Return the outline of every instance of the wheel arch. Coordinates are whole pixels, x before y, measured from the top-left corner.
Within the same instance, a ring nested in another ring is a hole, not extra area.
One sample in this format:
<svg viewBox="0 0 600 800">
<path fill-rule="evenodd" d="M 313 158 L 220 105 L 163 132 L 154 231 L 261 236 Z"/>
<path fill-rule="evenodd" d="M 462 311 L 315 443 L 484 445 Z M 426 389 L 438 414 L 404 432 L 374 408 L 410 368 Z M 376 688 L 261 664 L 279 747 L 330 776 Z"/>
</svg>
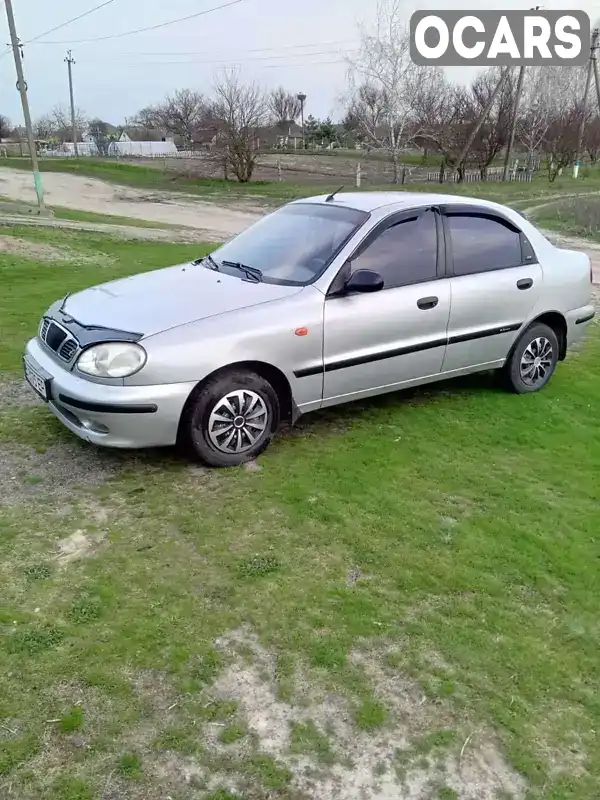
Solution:
<svg viewBox="0 0 600 800">
<path fill-rule="evenodd" d="M 559 360 L 565 360 L 567 352 L 567 322 L 565 317 L 561 312 L 555 311 L 548 311 L 538 316 L 531 322 L 529 327 L 534 324 L 539 323 L 548 325 L 556 334 L 559 344 Z"/>
<path fill-rule="evenodd" d="M 544 324 L 551 328 L 557 336 L 559 347 L 559 354 L 558 358 L 561 362 L 566 358 L 567 350 L 567 323 L 566 319 L 562 313 L 557 311 L 547 311 L 531 320 L 516 339 L 511 348 L 507 357 L 507 361 L 511 358 L 520 340 L 523 333 L 534 325 L 539 323 Z"/>
<path fill-rule="evenodd" d="M 287 422 L 294 423 L 299 415 L 297 407 L 294 401 L 291 385 L 286 375 L 278 368 L 266 362 L 253 360 L 245 360 L 231 363 L 217 369 L 207 375 L 199 381 L 191 392 L 186 402 L 180 418 L 180 425 L 190 404 L 201 391 L 206 384 L 217 376 L 224 375 L 231 371 L 246 370 L 256 373 L 269 382 L 279 397 L 281 420 Z"/>
</svg>

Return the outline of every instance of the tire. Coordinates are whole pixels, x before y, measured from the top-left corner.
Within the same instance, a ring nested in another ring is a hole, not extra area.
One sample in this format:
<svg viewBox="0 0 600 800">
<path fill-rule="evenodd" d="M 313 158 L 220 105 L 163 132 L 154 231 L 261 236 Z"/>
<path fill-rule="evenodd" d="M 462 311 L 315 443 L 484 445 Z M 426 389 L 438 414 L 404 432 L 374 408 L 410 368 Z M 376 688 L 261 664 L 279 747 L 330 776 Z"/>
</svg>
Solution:
<svg viewBox="0 0 600 800">
<path fill-rule="evenodd" d="M 234 370 L 217 375 L 192 393 L 183 413 L 180 428 L 180 443 L 191 457 L 213 467 L 232 467 L 254 459 L 268 447 L 279 425 L 280 417 L 280 405 L 277 394 L 269 382 L 254 372 L 243 370 Z"/>
<path fill-rule="evenodd" d="M 537 392 L 546 386 L 555 371 L 559 356 L 559 343 L 555 332 L 547 325 L 540 323 L 534 323 L 520 337 L 505 367 L 505 378 L 508 389 L 518 394 Z"/>
</svg>

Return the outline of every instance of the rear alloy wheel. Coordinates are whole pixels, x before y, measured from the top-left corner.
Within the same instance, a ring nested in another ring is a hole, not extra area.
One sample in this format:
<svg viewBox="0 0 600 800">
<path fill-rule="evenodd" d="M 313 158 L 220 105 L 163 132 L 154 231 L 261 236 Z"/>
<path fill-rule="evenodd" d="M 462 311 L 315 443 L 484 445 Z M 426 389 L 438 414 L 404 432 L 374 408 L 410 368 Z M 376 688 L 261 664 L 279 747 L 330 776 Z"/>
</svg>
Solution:
<svg viewBox="0 0 600 800">
<path fill-rule="evenodd" d="M 546 385 L 554 373 L 559 358 L 559 344 L 555 332 L 549 327 L 541 323 L 535 324 L 523 333 L 516 346 L 506 366 L 506 374 L 510 388 L 517 393 L 529 393 L 538 391 Z"/>
<path fill-rule="evenodd" d="M 183 416 L 180 434 L 183 442 L 196 458 L 211 466 L 235 466 L 255 458 L 266 449 L 278 428 L 280 414 L 278 397 L 270 383 L 257 374 L 249 371 L 236 371 L 217 376 L 195 392 L 191 397 Z"/>
</svg>

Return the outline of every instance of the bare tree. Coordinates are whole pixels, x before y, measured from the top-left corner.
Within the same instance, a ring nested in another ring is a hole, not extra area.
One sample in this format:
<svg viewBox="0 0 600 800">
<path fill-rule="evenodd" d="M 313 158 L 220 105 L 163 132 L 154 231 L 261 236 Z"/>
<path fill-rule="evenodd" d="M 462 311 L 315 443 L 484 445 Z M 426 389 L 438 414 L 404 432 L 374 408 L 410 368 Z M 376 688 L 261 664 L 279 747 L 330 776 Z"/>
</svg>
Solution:
<svg viewBox="0 0 600 800">
<path fill-rule="evenodd" d="M 71 141 L 72 137 L 72 129 L 70 109 L 64 106 L 58 105 L 52 109 L 50 117 L 54 120 L 55 130 L 55 136 L 62 142 Z M 85 113 L 79 108 L 75 108 L 75 123 L 78 139 L 80 139 L 87 126 L 87 119 Z"/>
<path fill-rule="evenodd" d="M 181 89 L 168 96 L 165 101 L 154 109 L 154 127 L 162 127 L 170 133 L 180 137 L 186 145 L 192 147 L 194 136 L 207 112 L 207 101 L 201 93 L 190 89 Z"/>
<path fill-rule="evenodd" d="M 400 153 L 415 136 L 416 106 L 420 80 L 425 73 L 424 69 L 416 67 L 410 59 L 408 34 L 401 0 L 379 0 L 374 28 L 370 29 L 363 26 L 359 28 L 360 44 L 357 56 L 349 61 L 350 100 L 347 104 L 358 121 L 367 141 L 387 152 L 393 168 L 394 182 L 398 182 Z"/>
<path fill-rule="evenodd" d="M 147 106 L 136 113 L 134 117 L 126 120 L 126 124 L 148 130 L 151 130 L 162 126 L 162 121 L 160 118 L 160 110 L 158 106 Z"/>
<path fill-rule="evenodd" d="M 414 143 L 423 150 L 423 157 L 425 161 L 433 144 L 428 134 L 437 129 L 441 116 L 443 116 L 448 94 L 451 90 L 443 70 L 432 67 L 423 75 L 417 86 L 415 98 L 415 118 L 413 138 Z"/>
<path fill-rule="evenodd" d="M 467 88 L 463 86 L 449 84 L 437 103 L 431 106 L 429 118 L 423 124 L 419 139 L 429 139 L 443 157 L 442 168 L 440 178 L 443 183 L 446 167 L 457 171 L 459 181 L 463 180 L 468 160 L 461 161 L 461 156 L 474 124 L 472 98 Z"/>
<path fill-rule="evenodd" d="M 258 130 L 265 122 L 268 116 L 268 102 L 261 88 L 255 83 L 243 83 L 239 72 L 235 69 L 223 71 L 216 80 L 214 100 L 211 105 L 212 116 L 219 121 L 220 132 L 218 138 L 218 144 L 224 158 L 239 182 L 248 182 L 252 177 L 258 153 Z"/>
<path fill-rule="evenodd" d="M 517 142 L 527 154 L 527 162 L 530 166 L 541 152 L 554 112 L 572 104 L 574 99 L 582 98 L 585 78 L 585 72 L 580 68 L 573 68 L 540 66 L 528 68 L 525 74 L 520 110 L 516 126 Z"/>
<path fill-rule="evenodd" d="M 503 81 L 502 87 L 491 108 L 474 139 L 470 154 L 472 159 L 479 169 L 481 178 L 485 180 L 488 169 L 498 155 L 508 143 L 510 132 L 511 113 L 513 106 L 516 86 L 510 75 Z M 491 68 L 477 77 L 472 83 L 469 114 L 472 124 L 476 124 L 477 120 L 491 101 L 498 83 L 501 79 L 501 68 Z"/>
<path fill-rule="evenodd" d="M 47 140 L 53 138 L 56 134 L 57 128 L 55 120 L 48 113 L 38 118 L 34 123 L 33 127 L 34 133 L 34 138 L 42 140 Z"/>
<path fill-rule="evenodd" d="M 357 88 L 349 106 L 347 118 L 351 120 L 355 129 L 366 140 L 367 146 L 372 145 L 378 141 L 378 134 L 385 135 L 384 129 L 386 109 L 386 97 L 384 92 L 378 87 L 368 84 L 363 84 Z"/>
<path fill-rule="evenodd" d="M 109 124 L 98 118 L 89 121 L 89 130 L 99 154 L 104 156 L 108 155 L 108 150 L 111 139 L 109 132 Z"/>
<path fill-rule="evenodd" d="M 6 138 L 10 135 L 11 126 L 10 121 L 8 117 L 0 113 L 0 138 Z"/>
<path fill-rule="evenodd" d="M 532 104 L 533 112 L 543 119 L 543 125 L 539 125 L 537 148 L 546 155 L 549 179 L 552 183 L 563 169 L 572 165 L 577 155 L 577 138 L 582 116 L 582 101 L 585 79 L 585 68 L 578 67 L 541 67 L 534 84 L 535 90 Z"/>
<path fill-rule="evenodd" d="M 544 138 L 544 147 L 547 158 L 548 174 L 550 182 L 554 182 L 557 177 L 561 174 L 563 169 L 572 165 L 577 155 L 577 148 L 578 132 L 582 112 L 580 103 L 573 103 L 555 111 L 552 116 Z"/>
<path fill-rule="evenodd" d="M 593 115 L 590 114 L 586 124 L 584 140 L 585 148 L 592 164 L 596 164 L 600 159 L 600 118 L 597 114 Z"/>
<path fill-rule="evenodd" d="M 131 121 L 132 125 L 146 131 L 160 130 L 180 138 L 187 147 L 191 147 L 198 130 L 207 115 L 208 102 L 202 93 L 189 89 L 180 89 L 167 96 L 163 102 L 153 106 L 148 106 L 140 110 Z"/>
<path fill-rule="evenodd" d="M 525 72 L 522 95 L 520 112 L 516 122 L 516 138 L 519 145 L 527 154 L 527 163 L 530 167 L 539 152 L 545 138 L 550 122 L 553 101 L 550 91 L 549 71 L 542 67 L 532 67 Z"/>
<path fill-rule="evenodd" d="M 268 108 L 276 124 L 282 128 L 296 121 L 301 112 L 301 104 L 296 95 L 285 90 L 285 87 L 279 87 L 270 93 L 268 99 Z"/>
</svg>

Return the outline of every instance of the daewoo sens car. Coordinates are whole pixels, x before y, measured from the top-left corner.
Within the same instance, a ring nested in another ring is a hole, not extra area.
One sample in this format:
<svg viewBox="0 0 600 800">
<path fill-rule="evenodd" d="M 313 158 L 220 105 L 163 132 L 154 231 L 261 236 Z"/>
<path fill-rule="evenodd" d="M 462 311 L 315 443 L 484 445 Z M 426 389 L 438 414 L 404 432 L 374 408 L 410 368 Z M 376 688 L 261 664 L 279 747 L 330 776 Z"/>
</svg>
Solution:
<svg viewBox="0 0 600 800">
<path fill-rule="evenodd" d="M 59 299 L 43 315 L 37 336 L 28 343 L 24 357 L 25 378 L 66 428 L 97 445 L 130 448 L 183 444 L 193 456 L 212 466 L 236 465 L 254 458 L 267 447 L 282 420 L 293 422 L 307 412 L 357 399 L 484 370 L 502 370 L 507 386 L 518 394 L 541 390 L 595 315 L 591 297 L 591 266 L 586 254 L 557 248 L 520 214 L 496 203 L 431 193 L 340 193 L 293 202 L 266 216 L 203 259 L 106 283 Z"/>
</svg>

